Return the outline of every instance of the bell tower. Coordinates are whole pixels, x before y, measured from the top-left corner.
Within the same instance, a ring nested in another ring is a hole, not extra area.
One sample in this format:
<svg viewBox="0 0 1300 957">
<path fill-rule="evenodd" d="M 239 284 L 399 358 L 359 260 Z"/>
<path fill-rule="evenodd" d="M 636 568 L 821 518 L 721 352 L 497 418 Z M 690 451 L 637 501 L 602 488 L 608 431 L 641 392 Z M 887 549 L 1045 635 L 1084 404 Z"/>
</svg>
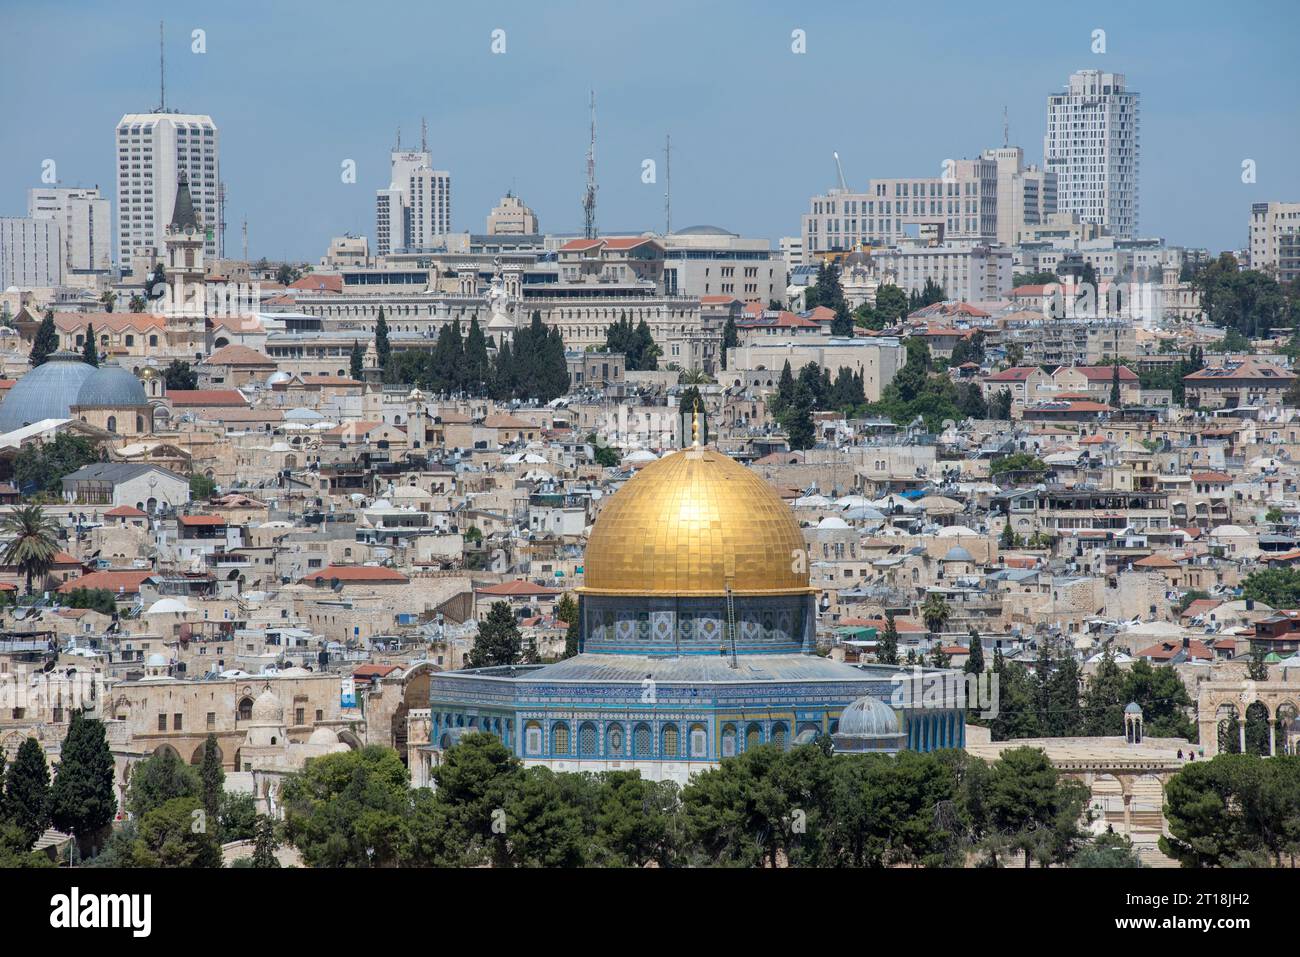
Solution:
<svg viewBox="0 0 1300 957">
<path fill-rule="evenodd" d="M 164 270 L 167 286 L 163 312 L 170 328 L 177 329 L 189 325 L 189 331 L 197 335 L 197 343 L 191 335 L 191 351 L 201 352 L 204 332 L 205 300 L 204 233 L 199 215 L 194 207 L 186 173 L 183 169 L 179 174 L 175 203 L 171 219 L 166 229 Z"/>
</svg>

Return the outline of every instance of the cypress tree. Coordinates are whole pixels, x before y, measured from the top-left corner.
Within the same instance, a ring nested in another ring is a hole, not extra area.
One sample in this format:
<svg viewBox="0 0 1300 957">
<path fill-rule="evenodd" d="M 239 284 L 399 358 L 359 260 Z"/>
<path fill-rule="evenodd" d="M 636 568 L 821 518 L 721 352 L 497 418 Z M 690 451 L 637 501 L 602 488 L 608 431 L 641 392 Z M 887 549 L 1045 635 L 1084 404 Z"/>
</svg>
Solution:
<svg viewBox="0 0 1300 957">
<path fill-rule="evenodd" d="M 970 631 L 969 650 L 968 657 L 963 670 L 969 674 L 981 674 L 985 669 L 981 636 L 973 627 Z"/>
<path fill-rule="evenodd" d="M 375 330 L 375 344 L 378 364 L 381 370 L 387 367 L 391 351 L 388 335 L 388 328 L 383 308 L 380 305 Z"/>
<path fill-rule="evenodd" d="M 54 313 L 52 309 L 48 309 L 45 314 L 36 334 L 29 357 L 30 364 L 34 367 L 40 366 L 46 362 L 51 354 L 59 350 L 59 342 L 54 320 Z"/>
<path fill-rule="evenodd" d="M 53 826 L 61 830 L 73 834 L 83 846 L 88 845 L 113 819 L 118 805 L 114 791 L 114 761 L 106 739 L 104 725 L 100 720 L 86 718 L 81 710 L 73 711 L 68 731 L 62 746 L 59 770 L 51 789 Z"/>
<path fill-rule="evenodd" d="M 23 850 L 30 850 L 49 825 L 51 811 L 50 778 L 43 749 L 34 737 L 27 737 L 19 748 L 14 764 L 8 769 L 5 782 L 5 804 L 12 816 L 12 822 L 23 831 L 25 843 Z"/>
<path fill-rule="evenodd" d="M 727 350 L 738 346 L 738 331 L 733 317 L 728 316 L 723 328 L 722 341 L 722 353 L 720 359 L 720 367 L 724 372 L 727 368 Z"/>
<path fill-rule="evenodd" d="M 350 374 L 353 379 L 361 380 L 364 372 L 364 350 L 360 345 L 359 340 L 354 340 L 354 344 L 350 357 Z"/>
<path fill-rule="evenodd" d="M 793 374 L 789 360 L 787 359 L 779 378 L 777 391 L 773 405 L 773 411 L 778 414 L 784 411 L 793 400 L 795 387 Z"/>
<path fill-rule="evenodd" d="M 474 395 L 481 395 L 487 386 L 490 376 L 490 363 L 485 336 L 475 316 L 470 323 L 465 343 L 465 369 L 464 384 L 467 391 Z"/>
<path fill-rule="evenodd" d="M 83 362 L 98 368 L 99 360 L 99 354 L 97 348 L 93 323 L 87 326 L 86 338 L 83 349 Z"/>
<path fill-rule="evenodd" d="M 216 735 L 211 733 L 206 736 L 200 771 L 200 778 L 202 787 L 201 795 L 208 821 L 215 827 L 219 821 L 220 803 L 224 787 L 224 775 Z"/>
</svg>

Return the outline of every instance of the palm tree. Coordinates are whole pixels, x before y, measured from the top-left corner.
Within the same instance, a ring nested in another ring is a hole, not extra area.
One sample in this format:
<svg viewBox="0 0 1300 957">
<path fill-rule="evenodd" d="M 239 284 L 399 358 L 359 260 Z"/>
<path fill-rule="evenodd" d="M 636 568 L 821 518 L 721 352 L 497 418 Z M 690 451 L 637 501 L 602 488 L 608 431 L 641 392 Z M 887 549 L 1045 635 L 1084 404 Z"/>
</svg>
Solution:
<svg viewBox="0 0 1300 957">
<path fill-rule="evenodd" d="M 945 599 L 937 593 L 929 593 L 921 607 L 921 613 L 928 630 L 933 633 L 941 631 L 951 615 L 951 611 Z"/>
<path fill-rule="evenodd" d="M 117 295 L 113 290 L 108 290 L 101 294 L 99 301 L 105 308 L 105 312 L 112 313 L 117 299 Z"/>
<path fill-rule="evenodd" d="M 43 577 L 51 568 L 58 550 L 57 536 L 58 528 L 53 519 L 47 517 L 39 505 L 18 506 L 0 520 L 0 536 L 9 539 L 4 549 L 3 558 L 5 564 L 18 567 L 26 576 L 26 593 L 30 596 L 33 591 L 33 579 L 38 576 Z"/>
<path fill-rule="evenodd" d="M 697 367 L 686 370 L 679 371 L 678 379 L 678 383 L 684 385 L 694 385 L 711 384 L 715 380 L 701 369 Z"/>
</svg>

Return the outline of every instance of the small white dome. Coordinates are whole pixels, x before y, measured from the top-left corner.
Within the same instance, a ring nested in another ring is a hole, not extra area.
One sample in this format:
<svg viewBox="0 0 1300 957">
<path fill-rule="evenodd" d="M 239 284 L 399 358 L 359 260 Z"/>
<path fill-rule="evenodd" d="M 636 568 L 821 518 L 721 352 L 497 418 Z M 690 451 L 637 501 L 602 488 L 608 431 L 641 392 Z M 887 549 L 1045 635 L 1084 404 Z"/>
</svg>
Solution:
<svg viewBox="0 0 1300 957">
<path fill-rule="evenodd" d="M 283 721 L 284 710 L 278 698 L 268 687 L 260 694 L 254 702 L 251 714 L 252 721 L 259 723 L 272 723 L 279 724 Z"/>
</svg>

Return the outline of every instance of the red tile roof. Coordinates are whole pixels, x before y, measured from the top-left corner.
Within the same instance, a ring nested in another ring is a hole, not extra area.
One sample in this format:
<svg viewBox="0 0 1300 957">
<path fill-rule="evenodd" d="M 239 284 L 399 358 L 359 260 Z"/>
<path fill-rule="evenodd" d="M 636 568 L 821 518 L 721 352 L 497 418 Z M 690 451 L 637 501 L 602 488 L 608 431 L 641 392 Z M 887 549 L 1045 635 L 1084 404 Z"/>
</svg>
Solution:
<svg viewBox="0 0 1300 957">
<path fill-rule="evenodd" d="M 218 526 L 225 526 L 229 524 L 227 520 L 221 516 L 201 514 L 202 515 L 184 515 L 178 516 L 178 523 L 184 526 L 193 527 Z"/>
<path fill-rule="evenodd" d="M 209 406 L 248 407 L 248 402 L 238 390 L 167 390 L 166 397 L 174 407 L 200 407 Z"/>
<path fill-rule="evenodd" d="M 121 505 L 110 510 L 105 513 L 105 517 L 147 517 L 147 513 L 128 505 Z"/>
<path fill-rule="evenodd" d="M 137 594 L 142 584 L 155 575 L 151 570 L 104 570 L 90 573 L 64 583 L 58 588 L 58 592 L 66 594 L 78 589 L 105 589 L 114 593 Z"/>
<path fill-rule="evenodd" d="M 1030 366 L 1017 366 L 993 373 L 986 377 L 986 381 L 997 382 L 1025 382 L 1027 378 L 1040 368 L 1034 364 Z"/>
</svg>

